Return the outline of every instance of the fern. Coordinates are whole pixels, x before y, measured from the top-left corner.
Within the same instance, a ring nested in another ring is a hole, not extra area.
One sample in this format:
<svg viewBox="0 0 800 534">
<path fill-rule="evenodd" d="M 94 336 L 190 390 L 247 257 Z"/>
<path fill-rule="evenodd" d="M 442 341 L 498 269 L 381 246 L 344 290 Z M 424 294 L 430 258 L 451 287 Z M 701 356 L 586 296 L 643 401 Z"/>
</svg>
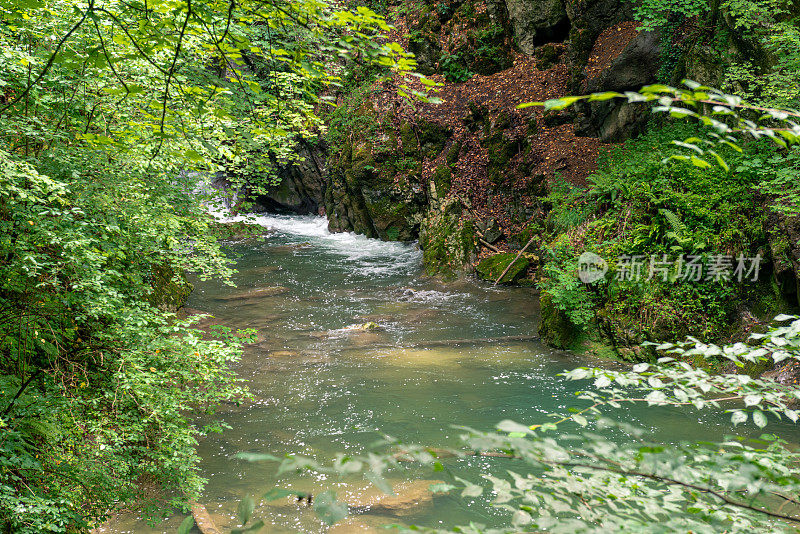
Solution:
<svg viewBox="0 0 800 534">
<path fill-rule="evenodd" d="M 682 236 L 685 234 L 686 229 L 686 225 L 680 220 L 679 216 L 672 211 L 665 209 L 658 209 L 659 213 L 664 216 L 667 221 L 675 234 Z"/>
</svg>

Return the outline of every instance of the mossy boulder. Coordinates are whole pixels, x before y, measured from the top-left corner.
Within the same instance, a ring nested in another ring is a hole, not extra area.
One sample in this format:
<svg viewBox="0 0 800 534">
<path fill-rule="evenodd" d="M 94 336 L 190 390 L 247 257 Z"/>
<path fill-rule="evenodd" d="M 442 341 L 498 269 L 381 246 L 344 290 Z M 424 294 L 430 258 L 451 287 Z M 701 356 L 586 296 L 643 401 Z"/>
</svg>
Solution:
<svg viewBox="0 0 800 534">
<path fill-rule="evenodd" d="M 460 272 L 468 271 L 476 257 L 476 239 L 474 226 L 471 222 L 462 220 L 453 206 L 459 202 L 452 199 L 443 203 L 439 209 L 431 209 L 422 221 L 419 239 L 426 271 L 430 275 L 437 275 L 447 278 L 454 278 Z"/>
<path fill-rule="evenodd" d="M 577 339 L 580 334 L 578 329 L 569 319 L 564 312 L 559 309 L 553 302 L 551 296 L 544 290 L 540 295 L 540 305 L 541 321 L 539 329 L 539 334 L 546 343 L 557 348 L 564 349 L 570 346 Z"/>
<path fill-rule="evenodd" d="M 499 282 L 502 283 L 509 283 L 513 282 L 522 276 L 530 263 L 528 259 L 522 256 L 514 261 L 517 256 L 515 253 L 499 253 L 486 258 L 480 261 L 476 267 L 476 271 L 481 279 L 495 282 L 510 264 L 511 266 L 503 277 Z"/>
<path fill-rule="evenodd" d="M 194 286 L 188 280 L 185 273 L 181 271 L 176 272 L 173 268 L 166 264 L 162 264 L 153 267 L 151 271 L 150 280 L 152 290 L 147 299 L 149 303 L 163 311 L 171 312 L 175 312 L 185 305 Z"/>
<path fill-rule="evenodd" d="M 424 158 L 432 158 L 438 155 L 444 149 L 447 139 L 452 135 L 452 131 L 448 128 L 439 124 L 430 121 L 420 120 L 415 125 L 405 120 L 400 126 L 399 131 L 402 144 L 402 154 L 420 161 Z"/>
<path fill-rule="evenodd" d="M 412 28 L 409 40 L 409 50 L 413 53 L 418 64 L 417 70 L 424 75 L 431 75 L 436 73 L 436 68 L 441 58 L 442 53 L 438 38 L 438 34 L 441 30 L 442 26 L 438 16 L 431 14 L 427 14 L 420 18 L 419 23 Z"/>
<path fill-rule="evenodd" d="M 493 130 L 493 132 L 486 138 L 482 144 L 487 151 L 489 160 L 487 166 L 487 172 L 491 181 L 496 184 L 501 184 L 504 180 L 505 174 L 508 169 L 510 160 L 519 153 L 525 150 L 528 146 L 527 140 L 523 137 L 509 137 L 501 130 Z"/>
<path fill-rule="evenodd" d="M 513 57 L 510 44 L 511 40 L 509 33 L 501 22 L 493 19 L 487 11 L 478 14 L 467 22 L 469 28 L 466 33 L 466 43 L 451 52 L 465 59 L 466 65 L 469 70 L 475 73 L 488 76 L 509 68 L 513 65 Z"/>
<path fill-rule="evenodd" d="M 458 160 L 461 151 L 463 146 L 463 142 L 459 140 L 453 143 L 449 149 L 446 156 L 446 163 L 449 165 L 454 165 Z"/>
</svg>

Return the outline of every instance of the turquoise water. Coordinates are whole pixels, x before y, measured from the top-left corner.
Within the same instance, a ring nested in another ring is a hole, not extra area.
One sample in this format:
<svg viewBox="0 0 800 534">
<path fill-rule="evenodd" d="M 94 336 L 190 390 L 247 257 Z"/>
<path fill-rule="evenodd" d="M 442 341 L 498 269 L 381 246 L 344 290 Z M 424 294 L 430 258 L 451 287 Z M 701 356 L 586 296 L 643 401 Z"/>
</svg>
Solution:
<svg viewBox="0 0 800 534">
<path fill-rule="evenodd" d="M 314 493 L 335 488 L 340 498 L 352 504 L 374 503 L 380 493 L 360 478 L 342 480 L 319 475 L 276 475 L 277 464 L 247 462 L 233 458 L 237 452 L 298 453 L 329 462 L 338 453 L 365 453 L 385 433 L 409 442 L 439 447 L 457 446 L 459 432 L 451 424 L 488 429 L 504 418 L 530 424 L 545 422 L 548 414 L 582 404 L 573 395 L 582 384 L 568 383 L 556 375 L 571 367 L 599 362 L 547 348 L 536 341 L 448 344 L 426 347 L 417 344 L 434 341 L 535 335 L 539 316 L 535 292 L 525 288 L 499 288 L 471 281 L 444 283 L 423 276 L 420 251 L 413 245 L 375 241 L 351 234 L 328 234 L 323 217 L 270 216 L 258 220 L 275 231 L 268 238 L 230 244 L 229 251 L 237 260 L 236 289 L 214 281 L 197 282 L 188 307 L 213 314 L 219 324 L 259 329 L 259 343 L 249 346 L 236 369 L 248 382 L 255 399 L 240 407 L 226 406 L 218 415 L 232 429 L 201 439 L 202 473 L 209 480 L 202 501 L 222 530 L 236 527 L 235 508 L 244 495 L 258 497 L 276 486 Z M 417 506 L 374 507 L 330 531 L 335 532 L 366 532 L 385 524 L 457 525 L 475 521 L 492 524 L 503 517 L 480 499 L 470 503 L 448 495 L 434 498 L 424 497 Z M 625 419 L 643 426 L 667 441 L 696 438 L 720 439 L 728 428 L 723 418 L 675 409 L 634 409 L 623 414 Z M 287 500 L 259 503 L 255 514 L 269 526 L 263 532 L 328 532 L 308 507 Z M 485 458 L 447 462 L 447 472 L 434 473 L 410 466 L 405 473 L 395 473 L 393 483 L 407 479 L 446 480 L 451 474 L 475 480 L 509 460 Z M 107 532 L 174 532 L 183 516 L 175 516 L 151 528 L 134 515 L 123 515 L 101 530 Z M 397 489 L 400 496 L 427 486 L 428 482 Z M 374 321 L 378 329 L 361 331 L 352 326 Z"/>
</svg>

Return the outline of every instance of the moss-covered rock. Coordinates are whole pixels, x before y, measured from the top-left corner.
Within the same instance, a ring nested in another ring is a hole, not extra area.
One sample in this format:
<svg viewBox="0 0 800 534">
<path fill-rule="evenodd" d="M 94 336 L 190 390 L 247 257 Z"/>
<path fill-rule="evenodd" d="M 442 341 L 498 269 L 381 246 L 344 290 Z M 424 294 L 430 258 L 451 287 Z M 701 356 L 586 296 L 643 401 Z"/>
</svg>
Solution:
<svg viewBox="0 0 800 534">
<path fill-rule="evenodd" d="M 540 295 L 540 305 L 541 321 L 539 330 L 539 334 L 546 343 L 557 348 L 565 349 L 571 345 L 578 337 L 580 333 L 579 329 L 573 325 L 565 313 L 555 306 L 550 295 L 544 291 Z"/>
<path fill-rule="evenodd" d="M 148 298 L 149 303 L 163 311 L 171 312 L 175 312 L 185 305 L 194 286 L 188 280 L 184 271 L 176 272 L 168 264 L 163 264 L 158 266 L 153 267 L 150 276 L 150 281 L 152 290 Z"/>
<path fill-rule="evenodd" d="M 502 283 L 510 283 L 521 277 L 531 262 L 522 255 L 514 261 L 517 256 L 515 253 L 498 253 L 481 260 L 475 268 L 480 278 L 493 282 L 498 279 L 503 272 L 511 265 L 507 272 L 499 282 Z"/>
<path fill-rule="evenodd" d="M 471 264 L 475 260 L 477 251 L 475 231 L 472 223 L 461 219 L 457 214 L 453 212 L 452 205 L 459 203 L 456 199 L 443 202 L 439 209 L 431 209 L 422 221 L 420 233 L 420 245 L 423 250 L 423 259 L 427 273 L 431 275 L 438 275 L 447 278 L 454 278 L 458 273 L 471 270 Z"/>
<path fill-rule="evenodd" d="M 499 184 L 503 183 L 508 170 L 509 162 L 513 157 L 527 148 L 528 144 L 526 138 L 509 137 L 501 130 L 493 130 L 492 134 L 486 138 L 482 144 L 486 150 L 488 155 L 487 174 L 494 184 Z"/>
<path fill-rule="evenodd" d="M 467 68 L 472 72 L 483 75 L 491 75 L 513 66 L 513 56 L 511 52 L 511 44 L 510 33 L 505 20 L 494 20 L 488 11 L 476 15 L 467 22 L 469 28 L 466 33 L 466 41 L 462 46 L 455 48 L 452 52 L 464 58 Z"/>
<path fill-rule="evenodd" d="M 446 156 L 446 161 L 447 165 L 453 165 L 457 162 L 460 155 L 461 150 L 463 146 L 463 142 L 459 140 L 453 143 L 449 149 Z"/>
<path fill-rule="evenodd" d="M 423 15 L 415 26 L 411 30 L 409 40 L 409 50 L 414 53 L 418 66 L 417 68 L 420 73 L 427 75 L 435 74 L 442 54 L 441 47 L 438 39 L 438 35 L 442 27 L 439 17 L 431 13 Z"/>
<path fill-rule="evenodd" d="M 561 53 L 564 49 L 550 43 L 549 43 L 535 49 L 534 56 L 537 59 L 536 68 L 540 70 L 548 70 L 560 61 Z"/>
<path fill-rule="evenodd" d="M 449 167 L 441 165 L 435 169 L 432 177 L 437 197 L 441 199 L 445 198 L 450 190 L 452 179 L 452 173 Z"/>
</svg>

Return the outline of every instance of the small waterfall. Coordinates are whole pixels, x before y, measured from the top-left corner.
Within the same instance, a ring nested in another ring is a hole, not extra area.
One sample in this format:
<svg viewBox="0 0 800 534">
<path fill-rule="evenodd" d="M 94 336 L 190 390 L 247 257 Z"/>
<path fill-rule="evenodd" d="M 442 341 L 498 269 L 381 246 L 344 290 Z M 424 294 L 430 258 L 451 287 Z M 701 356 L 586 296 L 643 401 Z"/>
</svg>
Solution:
<svg viewBox="0 0 800 534">
<path fill-rule="evenodd" d="M 344 256 L 344 260 L 350 262 L 354 271 L 362 274 L 380 277 L 385 275 L 414 272 L 421 267 L 422 255 L 416 244 L 382 241 L 351 232 L 343 232 L 333 233 L 328 230 L 328 221 L 324 216 L 304 215 L 279 215 L 275 214 L 222 216 L 215 214 L 222 222 L 242 222 L 261 225 L 280 234 L 292 242 L 297 243 L 307 242 L 315 247 L 319 247 L 340 256 Z"/>
<path fill-rule="evenodd" d="M 246 196 L 246 186 L 237 186 L 228 180 L 223 173 L 219 172 L 212 175 L 195 173 L 194 179 L 195 187 L 191 193 L 202 198 L 202 202 L 210 213 L 219 219 L 225 218 L 240 202 L 240 200 Z"/>
</svg>

